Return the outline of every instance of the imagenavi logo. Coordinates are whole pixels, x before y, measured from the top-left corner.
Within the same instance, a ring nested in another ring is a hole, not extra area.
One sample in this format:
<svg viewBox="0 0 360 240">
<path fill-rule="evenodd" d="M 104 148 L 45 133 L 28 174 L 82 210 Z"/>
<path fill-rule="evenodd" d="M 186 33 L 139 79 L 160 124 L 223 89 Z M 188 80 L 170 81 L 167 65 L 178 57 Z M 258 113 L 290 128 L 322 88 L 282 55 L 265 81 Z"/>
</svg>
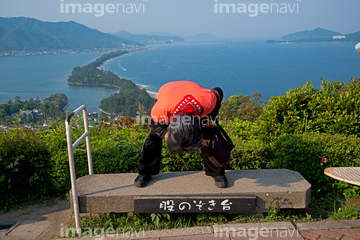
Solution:
<svg viewBox="0 0 360 240">
<path fill-rule="evenodd" d="M 136 1 L 136 0 L 131 1 L 127 0 L 122 2 L 112 3 L 78 3 L 80 2 L 75 3 L 67 0 L 60 0 L 60 13 L 69 14 L 94 14 L 95 17 L 101 17 L 107 14 L 140 14 L 145 13 L 145 7 L 147 0 L 140 0 Z"/>
<path fill-rule="evenodd" d="M 298 14 L 300 11 L 300 6 L 301 0 L 293 0 L 292 3 L 242 3 L 226 2 L 226 0 L 214 0 L 214 13 L 219 14 L 246 14 L 251 17 L 255 17 L 261 14 L 294 14 L 294 13 Z"/>
</svg>

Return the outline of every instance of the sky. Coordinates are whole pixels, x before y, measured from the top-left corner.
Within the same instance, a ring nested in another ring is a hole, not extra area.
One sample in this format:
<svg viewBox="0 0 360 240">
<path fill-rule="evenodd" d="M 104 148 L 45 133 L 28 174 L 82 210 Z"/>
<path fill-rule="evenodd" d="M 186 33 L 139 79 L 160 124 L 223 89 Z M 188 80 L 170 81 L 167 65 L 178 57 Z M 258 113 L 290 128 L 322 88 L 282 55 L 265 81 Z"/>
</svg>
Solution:
<svg viewBox="0 0 360 240">
<path fill-rule="evenodd" d="M 124 30 L 134 33 L 157 33 L 164 32 L 185 37 L 205 33 L 226 38 L 267 38 L 278 39 L 287 34 L 307 30 L 312 30 L 319 27 L 345 34 L 360 31 L 359 17 L 360 11 L 360 0 L 355 0 L 0 0 L 0 17 L 29 17 L 51 22 L 66 21 L 74 21 L 91 28 L 97 29 L 106 33 L 113 33 Z"/>
</svg>

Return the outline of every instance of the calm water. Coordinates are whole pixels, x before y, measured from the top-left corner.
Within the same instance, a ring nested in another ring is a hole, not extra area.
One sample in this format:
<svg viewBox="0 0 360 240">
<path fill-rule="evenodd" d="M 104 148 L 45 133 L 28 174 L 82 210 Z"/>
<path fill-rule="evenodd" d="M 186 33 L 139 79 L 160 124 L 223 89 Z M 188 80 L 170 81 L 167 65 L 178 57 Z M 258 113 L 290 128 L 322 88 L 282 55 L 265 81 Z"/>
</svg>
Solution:
<svg viewBox="0 0 360 240">
<path fill-rule="evenodd" d="M 268 100 L 271 96 L 282 95 L 290 89 L 298 87 L 312 79 L 315 87 L 321 86 L 320 77 L 328 80 L 348 82 L 351 77 L 360 77 L 360 56 L 354 49 L 355 44 L 326 44 L 322 43 L 308 44 L 268 45 L 264 41 L 252 42 L 232 42 L 199 43 L 183 43 L 168 45 L 155 46 L 154 50 L 134 53 L 117 58 L 105 65 L 105 69 L 111 70 L 119 76 L 128 78 L 139 84 L 150 85 L 149 90 L 157 91 L 161 85 L 167 82 L 177 80 L 188 80 L 197 82 L 204 87 L 211 88 L 218 86 L 222 87 L 226 97 L 239 94 L 250 95 L 255 92 L 260 92 L 263 96 L 263 100 Z M 117 91 L 112 88 L 101 87 L 69 86 L 66 82 L 67 78 L 74 66 L 83 66 L 98 58 L 101 54 L 70 54 L 66 55 L 54 55 L 0 58 L 0 104 L 5 103 L 16 96 L 20 96 L 22 100 L 39 97 L 43 98 L 58 92 L 65 93 L 68 97 L 70 105 L 67 110 L 71 110 L 83 104 L 87 105 L 89 110 L 98 112 L 101 99 L 106 98 Z"/>
<path fill-rule="evenodd" d="M 348 82 L 351 77 L 360 77 L 360 56 L 355 50 L 355 44 L 344 44 L 328 43 L 273 45 L 267 44 L 263 41 L 243 42 L 191 43 L 184 43 L 161 46 L 152 51 L 136 53 L 120 57 L 107 64 L 104 68 L 112 71 L 119 76 L 128 78 L 139 84 L 150 85 L 149 90 L 157 91 L 161 85 L 169 81 L 180 80 L 189 80 L 197 82 L 204 87 L 211 88 L 218 86 L 222 87 L 226 97 L 239 94 L 250 95 L 255 92 L 260 92 L 263 96 L 263 100 L 268 100 L 272 96 L 283 95 L 290 89 L 298 87 L 313 79 L 314 87 L 319 87 L 321 83 L 320 79 Z"/>
<path fill-rule="evenodd" d="M 63 54 L 59 55 L 50 55 L 34 56 L 18 57 L 0 58 L 0 103 L 6 103 L 10 98 L 13 102 L 15 96 L 20 96 L 22 100 L 39 97 L 42 99 L 56 93 L 66 93 L 70 105 L 66 110 L 72 110 L 83 104 L 87 105 L 88 109 L 92 111 L 98 111 L 101 99 L 105 98 L 116 92 L 114 88 L 101 87 L 71 86 L 67 84 L 67 78 L 71 73 L 74 66 L 82 66 L 87 64 L 101 56 L 101 54 Z"/>
</svg>

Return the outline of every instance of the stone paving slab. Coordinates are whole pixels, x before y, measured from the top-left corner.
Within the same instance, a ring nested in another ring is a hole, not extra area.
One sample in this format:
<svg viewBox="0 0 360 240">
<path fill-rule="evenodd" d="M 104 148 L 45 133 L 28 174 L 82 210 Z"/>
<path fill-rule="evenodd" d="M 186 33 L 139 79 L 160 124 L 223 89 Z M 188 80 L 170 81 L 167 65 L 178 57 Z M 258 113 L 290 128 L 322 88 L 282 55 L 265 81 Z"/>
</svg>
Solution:
<svg viewBox="0 0 360 240">
<path fill-rule="evenodd" d="M 222 237 L 227 233 L 231 239 L 292 239 L 303 239 L 299 232 L 295 229 L 294 225 L 290 222 L 264 222 L 262 223 L 253 223 L 227 224 L 219 225 L 215 224 L 213 227 L 214 231 L 214 236 L 218 237 Z"/>
<path fill-rule="evenodd" d="M 229 224 L 220 224 L 222 225 L 215 224 L 213 225 L 214 233 L 219 232 L 220 232 L 225 229 L 226 232 L 226 229 L 236 230 L 237 229 L 255 229 L 253 228 L 260 229 L 264 228 L 271 229 L 295 229 L 294 225 L 290 222 L 263 222 L 259 223 L 249 223 Z"/>
<path fill-rule="evenodd" d="M 230 236 L 226 235 L 220 238 L 221 237 L 214 236 L 214 234 L 207 234 L 205 235 L 198 235 L 186 236 L 168 237 L 160 237 L 160 240 L 219 240 L 217 239 L 231 240 Z"/>
<path fill-rule="evenodd" d="M 101 237 L 102 240 L 113 239 L 117 239 L 121 240 L 125 239 L 158 240 L 184 239 L 199 240 L 226 239 L 234 240 L 235 239 L 252 239 L 263 240 L 281 239 L 298 240 L 307 239 L 311 240 L 338 239 L 355 239 L 360 240 L 360 228 L 354 228 L 350 226 L 357 226 L 360 220 L 342 220 L 344 221 L 332 222 L 336 224 L 330 224 L 326 221 L 320 222 L 312 222 L 308 223 L 317 225 L 313 230 L 297 230 L 291 222 L 274 222 L 258 223 L 228 224 L 216 225 L 205 227 L 195 227 L 179 229 L 153 230 L 155 231 L 138 232 L 132 235 L 128 234 L 110 235 Z M 94 236 L 90 237 L 82 237 L 79 239 L 90 240 L 98 240 L 100 236 Z M 228 228 L 228 231 L 224 231 L 220 232 L 221 228 Z M 335 226 L 348 226 L 344 228 L 339 228 Z"/>
<path fill-rule="evenodd" d="M 37 221 L 27 220 L 29 221 L 24 221 L 19 224 L 15 224 L 15 226 L 11 229 L 10 229 L 6 235 L 6 236 L 11 238 L 30 239 L 37 239 L 47 231 L 51 224 L 47 221 Z"/>
<path fill-rule="evenodd" d="M 323 240 L 324 239 L 330 239 L 334 240 L 334 239 L 338 240 L 342 239 L 342 240 L 346 239 L 353 240 L 359 240 L 360 238 L 360 236 L 356 237 L 357 236 L 352 236 L 347 230 L 349 229 L 343 229 L 339 231 L 323 230 L 314 230 L 303 232 L 301 232 L 305 239 L 312 239 L 316 240 L 319 239 Z"/>
<path fill-rule="evenodd" d="M 300 223 L 296 223 L 296 225 L 300 231 L 309 230 L 315 230 L 334 229 L 347 229 L 352 227 L 346 222 L 340 221 L 323 221 L 321 222 L 314 222 Z"/>
<path fill-rule="evenodd" d="M 356 219 L 358 220 L 341 220 L 341 223 L 346 225 L 350 228 L 360 228 L 360 219 Z"/>
<path fill-rule="evenodd" d="M 235 235 L 230 234 L 231 240 L 247 239 L 258 240 L 302 240 L 304 239 L 298 231 L 294 229 L 293 230 L 287 229 L 288 230 L 282 229 L 279 230 L 273 229 L 272 230 L 256 232 L 257 231 L 249 231 L 245 233 L 239 233 L 239 232 Z"/>
<path fill-rule="evenodd" d="M 310 231 L 300 231 L 300 233 L 304 239 L 309 240 L 316 240 L 321 236 L 318 234 L 316 234 Z"/>
<path fill-rule="evenodd" d="M 134 196 L 150 196 L 154 197 L 159 196 L 223 196 L 227 195 L 240 196 L 256 196 L 256 212 L 267 212 L 270 205 L 275 207 L 276 201 L 280 201 L 280 208 L 294 208 L 299 209 L 304 208 L 310 203 L 311 185 L 297 172 L 285 169 L 264 169 L 262 170 L 232 170 L 225 172 L 229 182 L 229 188 L 215 188 L 213 179 L 202 172 L 173 172 L 161 173 L 153 178 L 147 187 L 143 188 L 137 188 L 133 186 L 134 180 L 138 174 L 134 173 L 90 175 L 77 179 L 77 187 L 79 196 L 80 212 L 84 213 L 88 212 L 95 213 L 118 212 L 134 212 Z"/>
<path fill-rule="evenodd" d="M 323 238 L 324 237 L 332 239 L 338 239 L 342 237 L 344 237 L 345 234 L 344 233 L 334 232 L 336 231 L 322 230 L 312 230 L 309 232 L 315 233 L 313 234 L 317 234 Z"/>
<path fill-rule="evenodd" d="M 213 235 L 212 228 L 208 226 L 209 227 L 192 227 L 188 228 L 172 229 L 157 230 L 144 232 L 144 234 L 139 234 L 143 236 L 138 237 L 134 235 L 131 236 L 131 240 L 132 239 L 153 238 L 158 237 L 162 238 L 166 237 L 170 237 L 170 238 L 174 237 L 183 236 L 183 237 L 188 236 L 204 235 L 209 235 L 209 234 Z"/>
<path fill-rule="evenodd" d="M 343 235 L 349 237 L 356 239 L 360 239 L 360 231 L 356 231 L 353 229 L 330 229 L 327 231 L 334 232 L 335 232 Z"/>
</svg>

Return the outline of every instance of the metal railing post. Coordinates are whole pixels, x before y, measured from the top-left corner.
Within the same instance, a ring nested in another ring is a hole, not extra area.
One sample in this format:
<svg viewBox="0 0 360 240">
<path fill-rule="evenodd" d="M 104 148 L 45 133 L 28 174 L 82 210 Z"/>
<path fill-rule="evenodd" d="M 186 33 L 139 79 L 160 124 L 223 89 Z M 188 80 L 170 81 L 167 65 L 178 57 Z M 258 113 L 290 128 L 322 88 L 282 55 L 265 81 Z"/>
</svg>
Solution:
<svg viewBox="0 0 360 240">
<path fill-rule="evenodd" d="M 66 127 L 67 141 L 68 149 L 69 163 L 71 182 L 71 188 L 73 201 L 73 205 L 75 221 L 76 230 L 79 235 L 81 230 L 80 220 L 79 205 L 78 200 L 78 196 L 76 184 L 76 177 L 74 159 L 72 143 L 71 127 L 70 124 L 71 119 L 69 119 L 69 122 L 65 122 Z"/>
<path fill-rule="evenodd" d="M 87 135 L 86 137 L 86 141 L 87 153 L 88 163 L 89 175 L 92 175 L 93 173 L 92 157 L 91 152 L 90 135 Z M 89 132 L 88 115 L 88 113 L 86 107 L 85 107 L 83 111 L 84 126 L 86 134 L 88 132 Z"/>
<path fill-rule="evenodd" d="M 81 235 L 80 213 L 79 206 L 79 202 L 77 189 L 76 184 L 76 175 L 73 150 L 86 138 L 86 143 L 88 162 L 89 175 L 93 175 L 93 170 L 91 150 L 90 139 L 88 119 L 88 115 L 87 111 L 86 106 L 82 105 L 71 113 L 71 114 L 67 116 L 65 121 L 67 141 L 69 161 L 70 174 L 71 182 L 71 187 L 72 187 L 71 191 L 73 198 L 73 203 L 75 222 L 76 230 L 79 235 Z M 78 113 L 83 111 L 83 115 L 85 132 L 82 136 L 73 143 L 72 144 L 71 122 L 71 118 L 78 114 Z"/>
</svg>

